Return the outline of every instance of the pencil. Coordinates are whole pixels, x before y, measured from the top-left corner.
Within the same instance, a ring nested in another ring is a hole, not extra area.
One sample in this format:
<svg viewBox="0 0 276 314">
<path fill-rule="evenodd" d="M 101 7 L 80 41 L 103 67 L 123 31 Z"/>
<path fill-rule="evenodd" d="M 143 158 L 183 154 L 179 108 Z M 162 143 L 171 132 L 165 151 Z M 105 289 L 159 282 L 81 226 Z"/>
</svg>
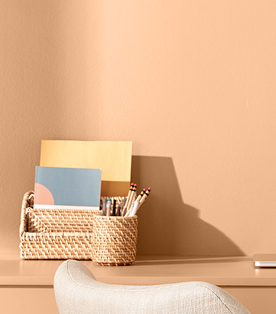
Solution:
<svg viewBox="0 0 276 314">
<path fill-rule="evenodd" d="M 135 193 L 137 188 L 137 184 L 134 184 L 134 186 L 131 193 L 128 204 L 126 210 L 126 214 L 123 216 L 127 217 L 130 214 L 132 206 L 133 201 L 135 197 Z"/>
<path fill-rule="evenodd" d="M 119 205 L 117 209 L 117 213 L 116 214 L 117 216 L 121 216 L 121 212 L 124 206 L 127 199 L 126 196 L 121 203 Z"/>
<path fill-rule="evenodd" d="M 139 201 L 140 201 L 144 194 L 145 194 L 146 190 L 147 189 L 143 189 L 139 195 L 136 200 Z"/>
<path fill-rule="evenodd" d="M 134 184 L 134 188 L 133 186 L 132 192 L 130 196 L 130 200 L 128 206 L 128 211 L 131 206 L 135 197 L 136 192 L 137 188 L 137 184 Z"/>
<path fill-rule="evenodd" d="M 133 205 L 130 211 L 129 216 L 130 217 L 132 217 L 136 215 L 139 208 L 149 195 L 151 190 L 151 188 L 148 188 L 148 190 L 143 189 L 143 190 L 139 196 L 138 196 Z"/>
<path fill-rule="evenodd" d="M 130 201 L 130 196 L 132 192 L 133 186 L 134 188 L 134 183 L 131 183 L 131 185 L 128 193 L 126 202 L 124 206 L 121 211 L 121 215 L 124 216 L 124 214 L 126 211 L 128 207 L 129 199 Z"/>
<path fill-rule="evenodd" d="M 138 210 L 143 203 L 149 195 L 151 191 L 151 188 L 149 187 L 143 196 L 139 203 L 138 209 L 136 210 Z"/>
<path fill-rule="evenodd" d="M 106 210 L 106 216 L 110 216 L 111 206 L 111 199 L 109 198 L 107 199 Z"/>
</svg>

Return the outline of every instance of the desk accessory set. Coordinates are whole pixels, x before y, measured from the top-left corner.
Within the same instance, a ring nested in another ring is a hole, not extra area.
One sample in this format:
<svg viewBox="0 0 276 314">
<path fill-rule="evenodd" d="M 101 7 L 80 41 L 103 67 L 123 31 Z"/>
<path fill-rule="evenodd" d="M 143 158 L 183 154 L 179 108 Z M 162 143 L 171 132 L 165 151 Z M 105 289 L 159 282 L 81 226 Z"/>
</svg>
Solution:
<svg viewBox="0 0 276 314">
<path fill-rule="evenodd" d="M 86 168 L 79 167 L 79 159 L 83 157 L 83 151 L 73 164 L 60 164 L 56 166 L 52 163 L 36 167 L 35 189 L 26 193 L 23 198 L 21 210 L 20 233 L 20 257 L 25 260 L 32 259 L 64 259 L 91 260 L 101 265 L 117 266 L 122 265 L 130 265 L 135 261 L 138 231 L 138 222 L 137 211 L 150 194 L 151 188 L 145 189 L 136 197 L 137 184 L 131 183 L 127 196 L 103 196 L 101 188 L 103 183 L 101 177 L 102 173 L 106 175 L 108 168 L 104 165 L 100 168 L 91 169 L 91 164 Z M 131 159 L 129 142 L 117 143 L 120 149 L 120 153 L 125 161 Z M 120 183 L 121 188 L 120 173 L 108 186 L 114 187 L 114 191 L 118 191 L 116 184 Z M 123 184 L 130 179 L 130 170 L 126 168 L 127 177 L 122 178 Z M 102 155 L 102 151 L 95 150 L 94 155 Z M 114 146 L 114 142 L 107 142 L 106 146 Z M 60 144 L 53 141 L 45 141 L 49 144 Z M 61 144 L 69 144 L 62 140 Z M 88 147 L 86 142 L 83 147 Z M 128 168 L 131 163 L 126 163 Z M 110 165 L 108 159 L 106 163 Z"/>
</svg>

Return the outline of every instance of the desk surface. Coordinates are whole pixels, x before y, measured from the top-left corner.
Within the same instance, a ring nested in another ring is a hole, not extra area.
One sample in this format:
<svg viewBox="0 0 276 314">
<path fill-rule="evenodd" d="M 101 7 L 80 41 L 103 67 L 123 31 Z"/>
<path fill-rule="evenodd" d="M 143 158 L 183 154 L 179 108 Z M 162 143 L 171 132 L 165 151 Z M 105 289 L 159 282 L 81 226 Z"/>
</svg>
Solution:
<svg viewBox="0 0 276 314">
<path fill-rule="evenodd" d="M 100 266 L 91 261 L 80 261 L 90 269 L 98 281 L 106 283 L 117 284 L 130 284 L 138 285 L 159 284 L 172 283 L 186 281 L 203 281 L 212 283 L 219 286 L 276 286 L 276 268 L 260 268 L 254 267 L 253 258 L 249 257 L 202 258 L 175 257 L 167 256 L 138 256 L 134 264 L 130 266 Z M 12 256 L 0 257 L 0 286 L 53 286 L 54 275 L 62 260 L 22 260 L 18 257 Z"/>
</svg>

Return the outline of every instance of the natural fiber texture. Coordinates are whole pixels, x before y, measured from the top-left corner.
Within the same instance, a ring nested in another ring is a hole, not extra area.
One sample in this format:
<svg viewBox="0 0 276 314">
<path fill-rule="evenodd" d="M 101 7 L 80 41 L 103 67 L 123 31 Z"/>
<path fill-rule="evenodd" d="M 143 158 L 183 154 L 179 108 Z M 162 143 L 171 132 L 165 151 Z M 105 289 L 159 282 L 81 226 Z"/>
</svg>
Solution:
<svg viewBox="0 0 276 314">
<path fill-rule="evenodd" d="M 33 203 L 34 192 L 29 190 L 24 196 L 22 203 L 20 229 L 20 255 L 22 259 L 81 259 L 92 260 L 92 243 L 93 217 L 97 212 L 90 211 L 60 210 L 35 209 L 31 207 Z M 120 202 L 124 197 L 114 198 Z"/>
<path fill-rule="evenodd" d="M 92 260 L 101 265 L 130 265 L 135 261 L 136 255 L 136 251 L 138 227 L 138 220 L 137 216 L 131 217 L 119 217 L 94 215 L 93 220 L 93 238 L 92 236 L 93 249 Z"/>
<path fill-rule="evenodd" d="M 205 314 L 250 314 L 241 303 L 232 296 L 222 289 L 212 284 L 203 282 L 185 282 L 157 285 L 123 285 L 107 284 L 96 281 L 94 276 L 88 268 L 80 262 L 68 260 L 61 264 L 56 272 L 54 280 L 54 289 L 57 306 L 60 314 L 120 314 L 124 313 L 135 314 Z"/>
<path fill-rule="evenodd" d="M 92 232 L 92 218 L 96 211 L 86 210 L 68 210 L 64 209 L 60 210 L 52 209 L 40 209 L 28 208 L 27 212 L 28 220 L 28 231 L 31 232 Z"/>
<path fill-rule="evenodd" d="M 99 212 L 98 210 L 94 211 L 90 210 L 80 210 L 66 209 L 60 210 L 54 209 L 37 209 L 29 207 L 27 211 L 28 223 L 28 231 L 31 232 L 92 232 L 93 222 L 93 218 L 94 214 Z M 123 197 L 111 197 L 112 205 L 115 198 L 118 204 L 123 200 Z M 100 209 L 102 205 L 102 197 L 101 200 Z"/>
<path fill-rule="evenodd" d="M 86 233 L 29 233 L 27 232 L 22 234 L 20 244 L 21 258 L 24 259 L 88 259 L 90 260 L 92 256 L 92 249 L 91 244 L 92 234 L 90 233 L 84 234 Z"/>
</svg>

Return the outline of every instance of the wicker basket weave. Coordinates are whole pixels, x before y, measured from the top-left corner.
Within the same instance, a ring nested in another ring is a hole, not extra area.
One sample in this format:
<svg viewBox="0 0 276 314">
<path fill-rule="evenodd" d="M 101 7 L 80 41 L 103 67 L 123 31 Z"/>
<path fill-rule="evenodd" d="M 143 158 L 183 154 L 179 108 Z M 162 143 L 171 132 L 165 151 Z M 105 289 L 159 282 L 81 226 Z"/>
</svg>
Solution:
<svg viewBox="0 0 276 314">
<path fill-rule="evenodd" d="M 27 208 L 28 226 L 28 231 L 31 232 L 86 232 L 92 232 L 93 224 L 93 217 L 95 213 L 99 213 L 99 210 L 84 210 L 62 209 L 38 209 L 30 207 Z M 112 197 L 111 200 L 112 204 L 115 198 L 118 204 L 123 200 L 123 197 Z M 102 198 L 101 196 L 100 210 L 102 205 Z"/>
<path fill-rule="evenodd" d="M 130 265 L 135 261 L 136 255 L 138 228 L 138 216 L 130 217 L 109 217 L 97 215 L 93 215 L 93 234 L 92 241 L 93 245 L 92 256 L 92 260 L 100 265 Z"/>
<path fill-rule="evenodd" d="M 92 260 L 92 242 L 93 218 L 98 211 L 85 210 L 81 211 L 77 210 L 56 210 L 36 209 L 32 208 L 31 198 L 34 194 L 32 190 L 24 194 L 22 203 L 20 229 L 20 255 L 22 259 L 65 259 Z M 113 197 L 120 202 L 124 197 Z"/>
</svg>

